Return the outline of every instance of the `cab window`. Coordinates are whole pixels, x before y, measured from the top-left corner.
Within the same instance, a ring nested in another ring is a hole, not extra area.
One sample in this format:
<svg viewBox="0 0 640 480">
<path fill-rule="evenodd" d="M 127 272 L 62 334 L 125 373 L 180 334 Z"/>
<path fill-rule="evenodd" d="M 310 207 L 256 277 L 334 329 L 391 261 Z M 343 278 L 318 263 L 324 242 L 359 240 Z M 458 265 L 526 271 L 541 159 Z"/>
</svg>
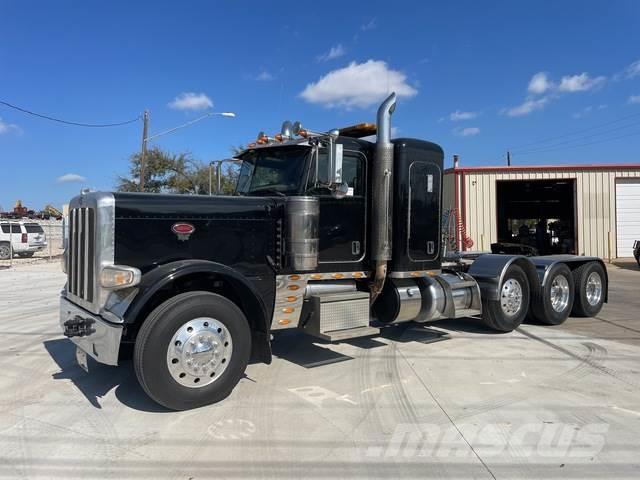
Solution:
<svg viewBox="0 0 640 480">
<path fill-rule="evenodd" d="M 366 190 L 366 168 L 364 155 L 356 151 L 345 150 L 343 154 L 343 181 L 347 183 L 350 189 L 349 196 L 357 196 L 364 197 Z M 331 193 L 328 188 L 321 186 L 316 186 L 316 168 L 315 157 L 311 164 L 307 186 L 308 193 L 325 194 Z M 318 178 L 322 179 L 326 179 L 328 156 L 326 151 L 321 150 L 318 156 Z"/>
</svg>

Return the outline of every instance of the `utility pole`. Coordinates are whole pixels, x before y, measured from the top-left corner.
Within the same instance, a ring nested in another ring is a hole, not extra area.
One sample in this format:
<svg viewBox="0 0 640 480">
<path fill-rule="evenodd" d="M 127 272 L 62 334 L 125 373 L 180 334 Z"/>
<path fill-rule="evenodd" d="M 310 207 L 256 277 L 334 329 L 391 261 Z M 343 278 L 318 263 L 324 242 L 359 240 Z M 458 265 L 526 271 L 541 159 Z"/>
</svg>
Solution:
<svg viewBox="0 0 640 480">
<path fill-rule="evenodd" d="M 507 166 L 511 166 L 511 155 L 510 151 L 507 151 L 507 156 L 506 154 L 507 162 Z"/>
<path fill-rule="evenodd" d="M 140 174 L 139 189 L 142 193 L 144 191 L 145 175 L 145 164 L 147 148 L 148 135 L 149 113 L 146 109 L 143 116 L 143 123 L 142 144 L 141 149 L 140 170 Z"/>
</svg>

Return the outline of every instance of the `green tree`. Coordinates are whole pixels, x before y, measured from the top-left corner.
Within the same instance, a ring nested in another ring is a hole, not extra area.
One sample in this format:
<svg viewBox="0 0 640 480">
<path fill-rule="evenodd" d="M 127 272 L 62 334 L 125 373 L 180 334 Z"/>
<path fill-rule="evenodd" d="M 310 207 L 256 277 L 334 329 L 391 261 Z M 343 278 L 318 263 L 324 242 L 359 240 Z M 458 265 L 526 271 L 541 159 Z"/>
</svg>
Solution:
<svg viewBox="0 0 640 480">
<path fill-rule="evenodd" d="M 145 192 L 158 193 L 203 194 L 209 194 L 209 181 L 211 176 L 213 190 L 215 193 L 217 182 L 215 167 L 210 172 L 210 166 L 192 158 L 191 154 L 187 153 L 172 154 L 154 146 L 148 150 L 145 159 Z M 129 174 L 125 176 L 121 175 L 117 177 L 117 190 L 123 192 L 139 192 L 140 166 L 141 154 L 138 152 L 131 155 L 130 160 Z M 221 193 L 227 195 L 234 194 L 239 172 L 239 162 L 225 162 L 222 166 Z M 232 147 L 233 156 L 242 151 L 242 147 Z"/>
<path fill-rule="evenodd" d="M 201 163 L 193 159 L 189 153 L 183 153 L 175 154 L 163 151 L 159 147 L 155 146 L 148 150 L 145 159 L 145 192 L 160 193 L 208 194 L 208 178 L 205 174 L 207 170 Z M 130 160 L 129 175 L 117 177 L 117 191 L 128 192 L 139 192 L 141 157 L 140 151 L 131 155 Z M 206 181 L 202 180 L 206 177 Z"/>
</svg>

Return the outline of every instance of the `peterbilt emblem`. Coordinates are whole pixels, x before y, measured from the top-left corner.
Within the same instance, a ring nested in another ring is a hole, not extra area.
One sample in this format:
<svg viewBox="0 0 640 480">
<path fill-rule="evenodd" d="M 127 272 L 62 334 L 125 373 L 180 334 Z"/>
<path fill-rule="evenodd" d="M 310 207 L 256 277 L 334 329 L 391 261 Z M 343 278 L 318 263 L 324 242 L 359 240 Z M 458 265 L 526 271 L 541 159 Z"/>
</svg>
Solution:
<svg viewBox="0 0 640 480">
<path fill-rule="evenodd" d="M 176 223 L 171 226 L 172 230 L 177 236 L 180 241 L 184 241 L 188 240 L 191 234 L 195 231 L 195 227 L 188 223 Z"/>
</svg>

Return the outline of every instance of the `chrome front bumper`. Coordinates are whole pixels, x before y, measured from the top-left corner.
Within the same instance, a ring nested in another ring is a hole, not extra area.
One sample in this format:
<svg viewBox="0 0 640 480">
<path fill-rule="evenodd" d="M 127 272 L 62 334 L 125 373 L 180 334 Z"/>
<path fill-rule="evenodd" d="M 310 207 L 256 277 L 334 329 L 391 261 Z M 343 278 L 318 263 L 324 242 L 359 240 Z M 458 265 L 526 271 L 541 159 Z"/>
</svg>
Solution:
<svg viewBox="0 0 640 480">
<path fill-rule="evenodd" d="M 61 296 L 60 303 L 60 325 L 65 335 L 82 350 L 97 361 L 101 363 L 114 366 L 118 364 L 118 356 L 123 327 L 105 320 L 99 316 L 93 315 Z"/>
</svg>

